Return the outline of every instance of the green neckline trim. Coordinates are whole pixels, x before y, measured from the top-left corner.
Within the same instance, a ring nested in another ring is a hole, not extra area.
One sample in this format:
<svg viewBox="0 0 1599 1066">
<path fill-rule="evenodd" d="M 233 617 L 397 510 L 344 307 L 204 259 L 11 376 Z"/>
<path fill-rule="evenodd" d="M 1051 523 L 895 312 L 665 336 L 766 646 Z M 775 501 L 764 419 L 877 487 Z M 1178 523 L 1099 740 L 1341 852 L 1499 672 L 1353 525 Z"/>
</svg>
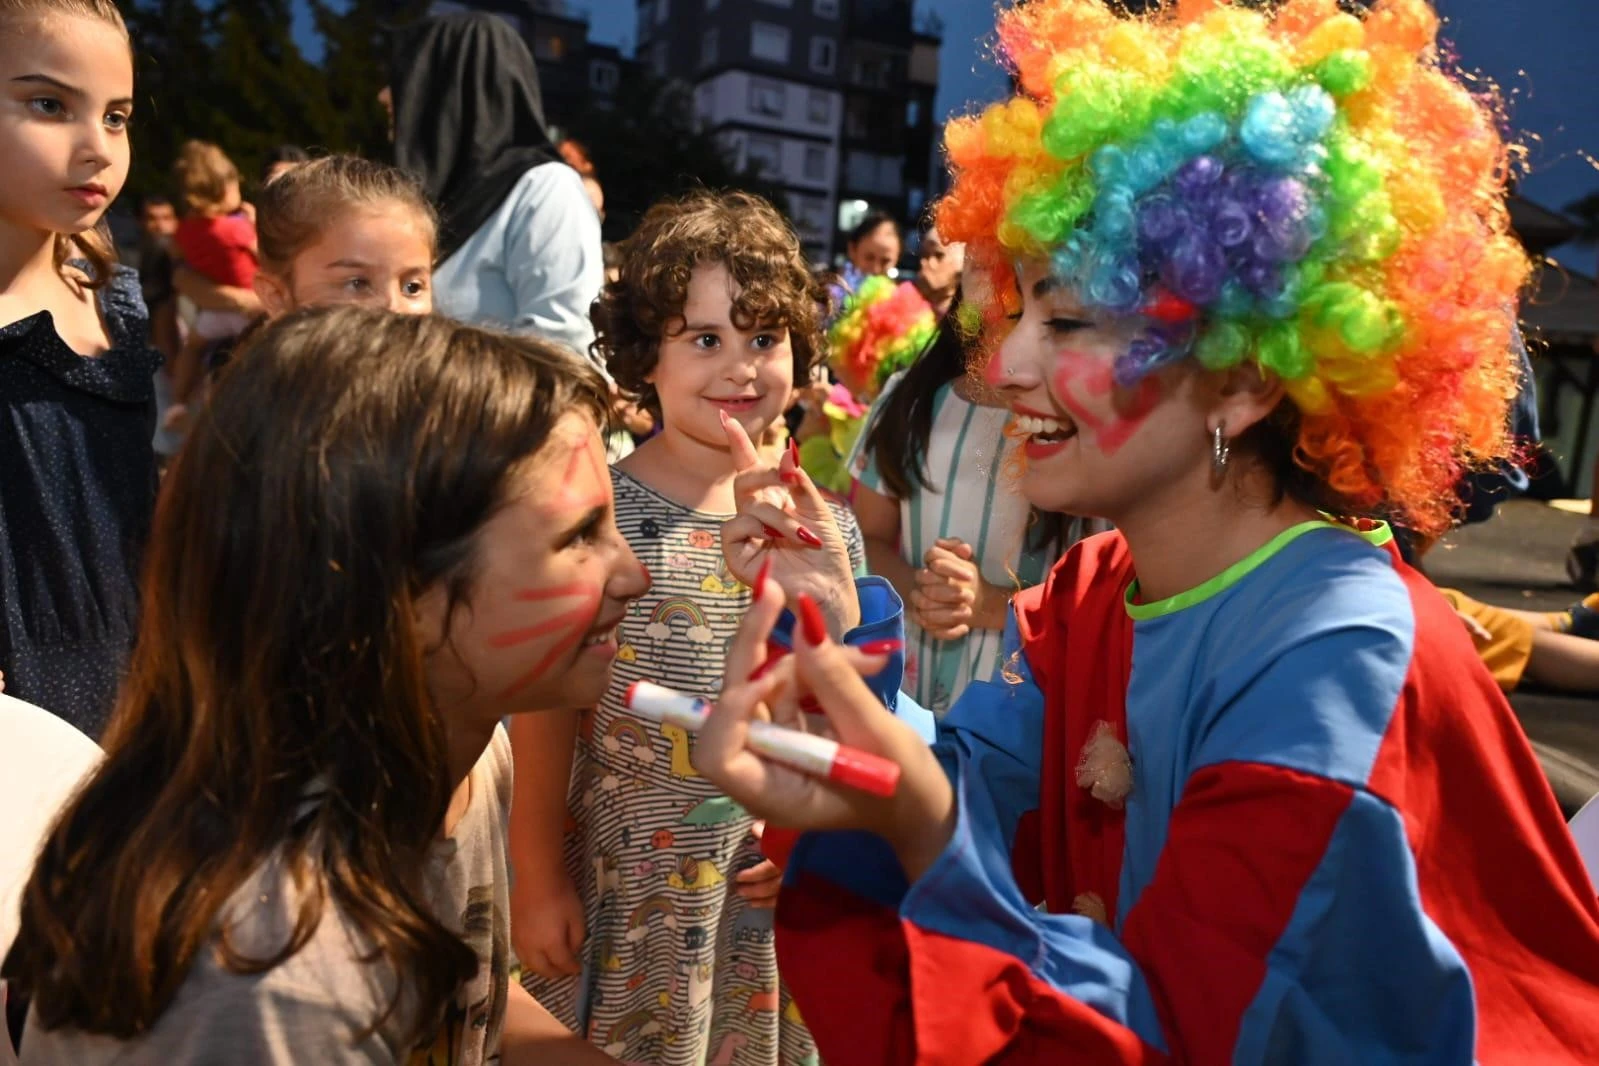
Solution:
<svg viewBox="0 0 1599 1066">
<path fill-rule="evenodd" d="M 1142 604 L 1136 602 L 1139 586 L 1136 577 L 1128 586 L 1124 598 L 1126 613 L 1137 622 L 1170 615 L 1196 605 L 1230 588 L 1301 536 L 1317 529 L 1329 528 L 1349 532 L 1379 547 L 1389 543 L 1394 535 L 1387 523 L 1376 523 L 1371 529 L 1358 529 L 1348 525 L 1326 520 L 1312 520 L 1289 527 L 1260 548 L 1214 577 L 1193 588 L 1162 600 Z"/>
</svg>

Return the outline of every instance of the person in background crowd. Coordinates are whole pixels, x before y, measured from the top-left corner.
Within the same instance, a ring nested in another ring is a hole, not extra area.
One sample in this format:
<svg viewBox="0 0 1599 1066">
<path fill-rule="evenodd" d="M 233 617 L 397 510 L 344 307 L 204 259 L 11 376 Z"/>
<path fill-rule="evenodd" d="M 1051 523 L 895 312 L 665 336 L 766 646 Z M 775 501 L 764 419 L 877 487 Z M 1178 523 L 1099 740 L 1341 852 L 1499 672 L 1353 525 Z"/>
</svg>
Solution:
<svg viewBox="0 0 1599 1066">
<path fill-rule="evenodd" d="M 441 318 L 346 307 L 305 310 L 263 329 L 224 379 L 166 478 L 153 536 L 136 655 L 99 766 L 54 825 L 23 895 L 20 928 L 0 975 L 31 1003 L 20 1054 L 26 1066 L 360 1063 L 596 1064 L 612 1062 L 566 1031 L 516 981 L 509 942 L 505 837 L 512 785 L 505 716 L 591 705 L 605 689 L 616 645 L 588 639 L 608 632 L 648 579 L 612 523 L 598 424 L 604 416 L 605 384 L 587 363 L 547 342 L 487 333 Z M 581 611 L 537 592 L 577 588 Z"/>
<path fill-rule="evenodd" d="M 210 285 L 235 290 L 251 290 L 259 264 L 254 207 L 243 200 L 238 169 L 217 145 L 191 140 L 182 147 L 175 168 L 187 209 L 174 236 L 174 245 L 186 270 L 194 272 Z M 253 316 L 243 311 L 217 310 L 202 304 L 172 370 L 172 402 L 162 417 L 162 430 L 176 433 L 184 429 L 195 390 L 202 382 L 205 353 L 210 346 L 237 338 L 249 325 Z"/>
<path fill-rule="evenodd" d="M 438 259 L 434 277 L 436 307 L 461 321 L 540 335 L 592 358 L 589 306 L 604 285 L 600 222 L 579 174 L 564 162 L 547 133 L 536 66 L 525 42 L 504 19 L 487 13 L 458 13 L 425 20 L 401 33 L 396 45 L 390 85 L 381 95 L 393 114 L 395 157 L 400 167 L 418 176 L 440 215 Z"/>
<path fill-rule="evenodd" d="M 862 278 L 875 275 L 889 275 L 898 263 L 902 249 L 902 238 L 899 225 L 892 215 L 882 209 L 873 209 L 868 211 L 846 237 L 846 262 L 841 272 L 840 283 L 845 292 L 853 292 Z"/>
<path fill-rule="evenodd" d="M 262 165 L 260 184 L 266 186 L 283 174 L 310 160 L 310 155 L 306 150 L 296 145 L 284 144 L 278 146 L 268 153 Z"/>
<path fill-rule="evenodd" d="M 944 242 L 930 218 L 922 233 L 918 257 L 918 272 L 913 282 L 923 297 L 933 308 L 941 320 L 947 316 L 959 293 L 961 273 L 964 267 L 964 245 Z"/>
<path fill-rule="evenodd" d="M 125 182 L 131 157 L 127 131 L 134 98 L 133 56 L 125 23 L 111 0 L 10 0 L 0 7 L 0 84 L 8 85 L 0 141 L 7 174 L 0 186 L 0 461 L 0 662 L 9 694 L 57 714 L 91 737 L 98 737 L 111 710 L 137 620 L 137 576 L 155 497 L 154 376 L 162 357 L 148 345 L 148 325 L 135 271 L 113 265 L 113 251 L 98 224 Z"/>
<path fill-rule="evenodd" d="M 558 149 L 563 159 L 579 173 L 583 180 L 584 186 L 602 222 L 605 218 L 604 199 L 603 189 L 598 179 L 595 168 L 584 144 L 567 137 L 559 143 Z"/>
<path fill-rule="evenodd" d="M 142 295 L 150 322 L 151 345 L 169 362 L 177 357 L 182 343 L 173 270 L 172 240 L 178 226 L 178 219 L 171 200 L 162 195 L 148 195 L 141 200 L 139 220 L 140 230 L 138 271 Z"/>
</svg>

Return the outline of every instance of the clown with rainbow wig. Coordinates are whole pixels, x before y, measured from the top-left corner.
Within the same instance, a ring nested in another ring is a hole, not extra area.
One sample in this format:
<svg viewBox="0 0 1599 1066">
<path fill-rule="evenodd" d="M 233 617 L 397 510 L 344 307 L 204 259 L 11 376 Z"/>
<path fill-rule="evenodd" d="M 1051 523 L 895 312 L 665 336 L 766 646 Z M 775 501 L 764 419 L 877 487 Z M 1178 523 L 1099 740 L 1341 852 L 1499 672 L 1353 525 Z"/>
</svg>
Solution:
<svg viewBox="0 0 1599 1066">
<path fill-rule="evenodd" d="M 1015 484 L 1036 509 L 1104 517 L 1117 528 L 1071 548 L 1043 584 L 1013 598 L 1004 667 L 957 698 L 931 748 L 894 719 L 902 657 L 849 649 L 800 595 L 791 639 L 780 624 L 798 563 L 760 591 L 730 653 L 720 700 L 698 739 L 696 766 L 752 812 L 809 833 L 766 842 L 789 851 L 777 919 L 780 968 L 829 1065 L 1040 1063 L 1599 1063 L 1599 903 L 1527 740 L 1452 609 L 1397 553 L 1387 519 L 1428 534 L 1448 528 L 1460 476 L 1508 455 L 1506 407 L 1518 384 L 1513 312 L 1530 265 L 1509 230 L 1504 195 L 1512 158 L 1494 96 L 1448 66 L 1426 0 L 1378 0 L 1357 16 L 1333 0 L 1251 4 L 1182 0 L 1138 18 L 1096 0 L 1029 0 L 1000 14 L 997 50 L 1019 93 L 947 130 L 953 185 L 938 214 L 939 232 L 968 246 L 963 318 L 983 381 L 1007 401 L 1023 458 Z M 841 741 L 901 765 L 895 797 L 874 798 L 770 764 L 744 745 L 751 718 L 802 724 L 819 709 Z M 899 616 L 880 589 L 860 596 L 862 625 L 880 636 Z M 793 652 L 770 662 L 774 626 Z"/>
</svg>

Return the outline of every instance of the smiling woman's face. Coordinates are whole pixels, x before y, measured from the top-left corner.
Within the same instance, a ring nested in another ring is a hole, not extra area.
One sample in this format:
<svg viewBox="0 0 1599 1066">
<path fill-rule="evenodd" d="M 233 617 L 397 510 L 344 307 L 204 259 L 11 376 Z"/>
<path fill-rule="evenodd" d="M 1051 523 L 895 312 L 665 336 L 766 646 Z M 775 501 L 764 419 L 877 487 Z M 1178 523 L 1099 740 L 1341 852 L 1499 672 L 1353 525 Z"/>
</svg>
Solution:
<svg viewBox="0 0 1599 1066">
<path fill-rule="evenodd" d="M 1118 520 L 1161 499 L 1171 486 L 1206 471 L 1211 451 L 1205 409 L 1198 394 L 1198 371 L 1187 361 L 1147 376 L 1131 389 L 1115 384 L 1114 362 L 1149 323 L 1141 317 L 1106 318 L 1087 313 L 1070 290 L 1052 278 L 1043 262 L 1023 262 L 1018 270 L 1023 312 L 984 373 L 989 384 L 1002 393 L 1013 412 L 1013 431 L 1023 436 L 1026 467 L 1021 490 L 1034 505 L 1046 510 Z"/>
</svg>

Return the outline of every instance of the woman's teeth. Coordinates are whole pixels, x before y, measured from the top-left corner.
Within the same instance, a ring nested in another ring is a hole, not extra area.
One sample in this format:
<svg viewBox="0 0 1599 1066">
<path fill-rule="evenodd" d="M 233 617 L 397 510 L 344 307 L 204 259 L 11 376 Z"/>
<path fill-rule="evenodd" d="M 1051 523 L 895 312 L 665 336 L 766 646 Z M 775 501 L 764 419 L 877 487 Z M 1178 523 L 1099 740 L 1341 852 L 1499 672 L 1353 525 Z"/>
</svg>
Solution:
<svg viewBox="0 0 1599 1066">
<path fill-rule="evenodd" d="M 601 645 L 613 639 L 616 634 L 616 627 L 591 636 L 586 639 L 582 642 L 582 647 L 589 647 Z"/>
<path fill-rule="evenodd" d="M 1075 426 L 1062 423 L 1054 419 L 1023 415 L 1016 415 L 1017 427 L 1023 434 L 1037 438 L 1050 439 L 1059 439 L 1068 436 L 1075 431 Z"/>
</svg>

